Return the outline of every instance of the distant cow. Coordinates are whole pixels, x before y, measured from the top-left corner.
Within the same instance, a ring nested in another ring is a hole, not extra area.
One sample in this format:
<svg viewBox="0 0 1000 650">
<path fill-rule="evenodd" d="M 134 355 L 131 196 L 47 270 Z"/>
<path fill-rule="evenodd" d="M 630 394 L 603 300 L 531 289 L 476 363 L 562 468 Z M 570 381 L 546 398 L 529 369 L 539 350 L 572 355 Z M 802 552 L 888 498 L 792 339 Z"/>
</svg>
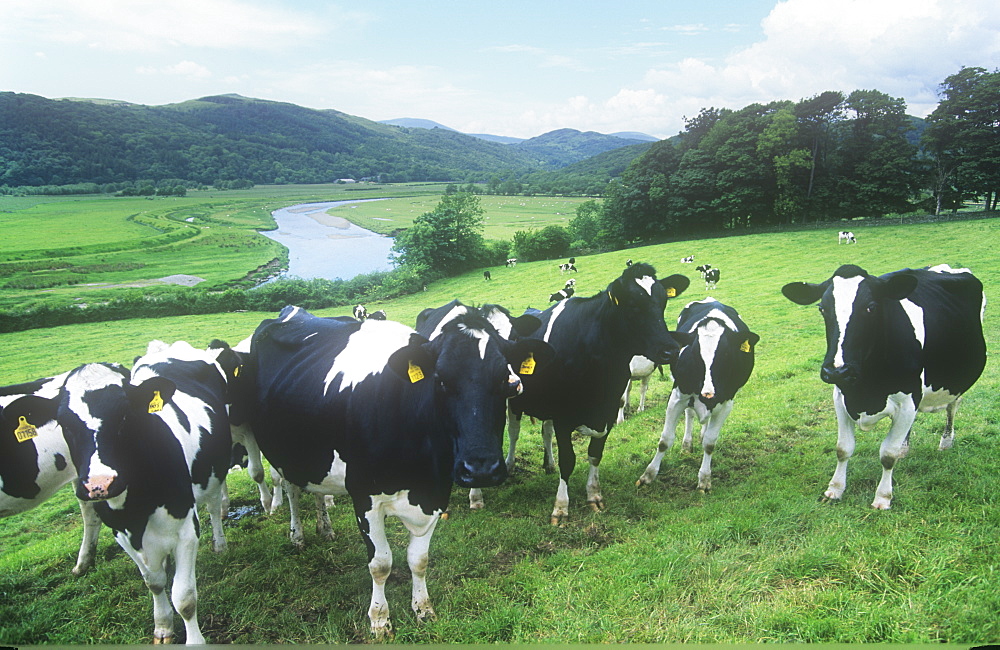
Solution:
<svg viewBox="0 0 1000 650">
<path fill-rule="evenodd" d="M 316 493 L 349 495 L 367 551 L 373 592 L 368 612 L 373 633 L 380 638 L 392 631 L 384 587 L 391 570 L 392 555 L 385 532 L 385 516 L 392 515 L 401 519 L 411 535 L 407 555 L 413 582 L 412 607 L 420 621 L 434 616 L 425 580 L 430 540 L 441 514 L 447 510 L 452 483 L 467 487 L 499 485 L 507 476 L 501 443 L 507 399 L 523 389 L 516 371 L 539 346 L 523 341 L 512 343 L 501 338 L 491 324 L 478 313 L 466 313 L 447 323 L 432 342 L 401 323 L 368 321 L 362 323 L 316 317 L 290 305 L 277 318 L 263 321 L 252 337 L 248 379 L 239 396 L 250 406 L 252 427 L 263 454 L 285 479 L 292 513 L 292 540 L 298 546 L 303 542 L 297 498 L 302 489 Z"/>
<path fill-rule="evenodd" d="M 359 304 L 354 307 L 353 312 L 354 317 L 358 320 L 364 320 L 368 318 L 368 312 L 364 305 Z"/>
<path fill-rule="evenodd" d="M 735 394 L 747 383 L 754 366 L 754 350 L 760 336 L 750 331 L 734 309 L 710 298 L 704 300 L 689 303 L 679 315 L 677 331 L 671 333 L 682 347 L 680 355 L 671 367 L 674 385 L 668 401 L 664 426 L 655 455 L 636 484 L 650 484 L 657 476 L 663 456 L 674 444 L 676 427 L 681 415 L 685 415 L 685 431 L 681 449 L 691 451 L 694 419 L 701 423 L 702 462 L 698 475 L 698 489 L 705 492 L 711 491 L 711 462 L 721 429 L 733 406 Z"/>
<path fill-rule="evenodd" d="M 706 270 L 703 276 L 705 282 L 706 290 L 710 290 L 715 289 L 722 273 L 717 267 Z"/>
<path fill-rule="evenodd" d="M 383 310 L 378 310 L 367 317 L 371 320 L 382 321 L 387 320 L 387 313 Z"/>
<path fill-rule="evenodd" d="M 509 267 L 515 267 L 517 262 L 517 258 L 508 258 L 506 261 L 506 266 Z"/>
<path fill-rule="evenodd" d="M 847 231 L 840 231 L 838 234 L 838 244 L 845 242 L 849 244 L 852 243 L 857 243 L 856 238 L 853 232 Z"/>
<path fill-rule="evenodd" d="M 572 261 L 567 263 L 559 264 L 559 269 L 561 273 L 570 272 L 577 272 L 577 269 Z"/>
<path fill-rule="evenodd" d="M 947 410 L 947 424 L 938 449 L 946 449 L 953 445 L 955 414 L 962 395 L 977 381 L 986 363 L 986 349 L 982 326 L 985 303 L 982 283 L 967 269 L 953 269 L 946 264 L 918 270 L 905 269 L 876 277 L 851 264 L 839 267 L 832 278 L 818 284 L 799 282 L 786 284 L 781 292 L 795 303 L 806 305 L 818 302 L 826 324 L 827 350 L 819 375 L 824 382 L 834 384 L 834 405 L 838 421 L 837 466 L 824 496 L 825 500 L 840 500 L 846 486 L 847 463 L 855 448 L 855 426 L 868 430 L 879 420 L 888 416 L 892 422 L 879 450 L 883 472 L 871 507 L 889 510 L 892 496 L 892 473 L 895 463 L 908 452 L 910 429 L 917 413 Z"/>
<path fill-rule="evenodd" d="M 57 422 L 48 415 L 38 417 L 39 402 L 56 397 L 69 372 L 57 376 L 0 388 L 0 456 L 0 518 L 18 514 L 34 508 L 48 499 L 60 488 L 73 480 L 78 474 L 62 429 Z M 72 571 L 73 575 L 83 575 L 92 567 L 101 523 L 90 501 L 79 500 L 84 530 L 77 562 Z M 115 366 L 123 375 L 128 372 L 120 366 Z M 43 407 L 45 414 L 51 410 Z"/>
<path fill-rule="evenodd" d="M 576 278 L 572 278 L 568 280 L 567 280 L 564 286 L 564 288 L 570 288 L 575 287 L 576 282 Z"/>
<path fill-rule="evenodd" d="M 571 286 L 569 286 L 554 293 L 549 295 L 549 302 L 557 301 L 561 301 L 566 299 L 570 297 L 575 293 L 575 289 Z"/>
<path fill-rule="evenodd" d="M 691 256 L 685 257 L 680 260 L 681 263 L 693 263 L 694 261 L 694 257 L 692 254 Z"/>
<path fill-rule="evenodd" d="M 488 281 L 491 280 L 491 272 L 487 270 L 483 272 L 483 274 L 484 280 Z"/>
<path fill-rule="evenodd" d="M 555 358 L 544 370 L 522 378 L 525 384 L 525 393 L 512 399 L 508 431 L 512 450 L 519 435 L 521 418 L 524 413 L 552 423 L 543 427 L 543 441 L 546 447 L 546 466 L 552 466 L 551 435 L 554 431 L 558 446 L 560 481 L 550 521 L 554 526 L 562 522 L 569 516 L 568 481 L 576 462 L 571 437 L 574 429 L 591 438 L 588 450 L 590 473 L 587 483 L 588 502 L 595 511 L 604 507 L 598 471 L 607 435 L 616 422 L 621 397 L 630 376 L 629 363 L 634 355 L 641 354 L 660 364 L 669 364 L 680 349 L 668 332 L 663 319 L 667 300 L 680 294 L 689 286 L 689 279 L 679 274 L 658 281 L 653 267 L 642 262 L 628 268 L 603 291 L 591 297 L 574 297 L 559 302 L 539 314 L 543 326 L 529 336 L 548 342 L 555 349 Z"/>
<path fill-rule="evenodd" d="M 195 571 L 198 543 L 197 503 L 207 504 L 212 524 L 214 549 L 220 551 L 226 547 L 221 522 L 222 489 L 231 458 L 232 446 L 226 404 L 229 387 L 217 359 L 223 350 L 200 351 L 181 341 L 169 346 L 154 340 L 126 378 L 121 371 L 103 364 L 86 364 L 69 373 L 59 396 L 52 401 L 51 413 L 64 429 L 73 457 L 78 460 L 75 487 L 78 498 L 94 502 L 98 517 L 115 532 L 116 540 L 135 562 L 151 592 L 154 604 L 154 642 L 171 642 L 173 635 L 172 603 L 185 622 L 187 644 L 205 644 L 197 619 L 197 593 Z M 175 568 L 171 596 L 165 594 L 167 558 L 172 557 Z"/>
<path fill-rule="evenodd" d="M 633 261 L 630 257 L 626 262 L 626 267 L 629 267 L 633 265 Z"/>
<path fill-rule="evenodd" d="M 636 413 L 645 410 L 645 401 L 650 377 L 655 369 L 659 368 L 662 376 L 662 366 L 654 363 L 649 359 L 641 355 L 632 356 L 629 366 L 631 375 L 624 392 L 618 414 L 617 423 L 624 423 L 626 411 L 630 408 L 630 391 L 634 381 L 640 381 L 640 395 L 638 407 Z"/>
</svg>

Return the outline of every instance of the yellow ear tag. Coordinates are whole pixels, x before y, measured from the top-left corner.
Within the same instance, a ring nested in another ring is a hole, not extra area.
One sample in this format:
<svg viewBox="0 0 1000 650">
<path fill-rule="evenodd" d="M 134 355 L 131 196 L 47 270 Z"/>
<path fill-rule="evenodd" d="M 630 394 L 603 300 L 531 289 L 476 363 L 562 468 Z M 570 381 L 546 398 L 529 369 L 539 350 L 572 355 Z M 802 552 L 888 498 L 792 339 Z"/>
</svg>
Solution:
<svg viewBox="0 0 1000 650">
<path fill-rule="evenodd" d="M 23 416 L 19 416 L 19 426 L 14 430 L 15 437 L 18 442 L 23 442 L 37 437 L 38 435 L 36 427 L 27 422 L 26 418 Z"/>
<path fill-rule="evenodd" d="M 528 356 L 522 363 L 520 367 L 519 374 L 524 375 L 529 375 L 533 374 L 536 364 L 536 362 L 533 357 L 533 353 L 529 352 Z"/>
<path fill-rule="evenodd" d="M 411 359 L 408 363 L 408 370 L 407 372 L 411 383 L 416 383 L 424 379 L 424 374 L 421 368 L 413 363 Z"/>
<path fill-rule="evenodd" d="M 666 292 L 667 297 L 670 298 L 676 297 L 677 293 L 675 288 L 673 287 L 667 287 Z"/>
<path fill-rule="evenodd" d="M 150 402 L 148 408 L 148 413 L 153 413 L 157 412 L 162 411 L 164 402 L 160 395 L 160 391 L 154 391 L 152 400 Z"/>
<path fill-rule="evenodd" d="M 234 377 L 238 377 L 239 375 L 240 370 L 241 366 L 237 366 L 234 370 Z"/>
<path fill-rule="evenodd" d="M 741 344 L 739 349 L 743 352 L 748 354 L 751 350 L 751 348 L 748 339 Z"/>
</svg>

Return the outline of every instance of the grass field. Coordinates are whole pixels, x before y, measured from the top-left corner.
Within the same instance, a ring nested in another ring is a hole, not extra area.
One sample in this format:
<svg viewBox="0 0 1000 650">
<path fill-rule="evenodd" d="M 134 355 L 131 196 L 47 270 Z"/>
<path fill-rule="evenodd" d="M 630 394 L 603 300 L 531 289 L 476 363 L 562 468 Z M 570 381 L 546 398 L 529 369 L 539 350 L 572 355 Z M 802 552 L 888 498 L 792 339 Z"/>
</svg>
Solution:
<svg viewBox="0 0 1000 650">
<path fill-rule="evenodd" d="M 737 308 L 760 337 L 755 373 L 738 398 L 714 454 L 712 494 L 695 490 L 700 454 L 670 450 L 653 485 L 634 486 L 657 445 L 670 382 L 653 377 L 647 409 L 611 431 L 600 473 L 608 510 L 593 514 L 585 503 L 585 440 L 577 440 L 577 470 L 570 482 L 571 521 L 560 529 L 547 523 L 558 480 L 542 471 L 539 426 L 523 427 L 516 470 L 506 485 L 486 491 L 486 510 L 469 512 L 465 490 L 453 492 L 450 518 L 439 525 L 432 545 L 429 589 L 440 620 L 420 626 L 410 610 L 403 527 L 391 521 L 396 562 L 387 590 L 398 643 L 697 642 L 952 643 L 965 645 L 1000 641 L 1000 494 L 995 479 L 1000 460 L 1000 371 L 991 352 L 985 373 L 959 409 L 955 448 L 937 451 L 944 415 L 918 416 L 908 457 L 897 466 L 892 511 L 869 509 L 880 471 L 877 451 L 887 423 L 859 436 L 844 498 L 837 506 L 817 502 L 834 469 L 836 430 L 829 388 L 817 376 L 824 349 L 822 322 L 815 309 L 795 305 L 781 297 L 780 286 L 791 280 L 824 281 L 840 263 L 854 262 L 874 273 L 944 262 L 973 269 L 985 284 L 988 297 L 1000 296 L 999 219 L 909 225 L 853 226 L 858 245 L 836 245 L 837 228 L 674 243 L 578 258 L 577 293 L 590 296 L 616 278 L 627 258 L 654 263 L 661 277 L 678 272 L 692 276 L 692 288 L 666 307 L 670 324 L 686 302 L 706 296 L 693 268 L 678 261 L 688 254 L 723 269 L 715 297 Z M 205 636 L 214 643 L 334 643 L 367 641 L 370 582 L 364 550 L 348 503 L 333 508 L 335 542 L 321 541 L 306 520 L 307 549 L 295 553 L 289 541 L 287 508 L 267 518 L 254 509 L 256 490 L 242 471 L 229 478 L 236 515 L 228 521 L 229 551 L 215 556 L 204 534 L 198 563 L 199 616 Z M 0 644 L 145 643 L 151 638 L 151 600 L 132 562 L 102 530 L 96 568 L 82 579 L 70 576 L 82 530 L 72 493 L 66 488 L 43 506 L 0 523 Z M 0 335 L 0 384 L 61 372 L 87 360 L 130 362 L 151 338 L 188 340 L 201 347 L 217 336 L 235 343 L 271 314 L 246 313 L 72 326 Z M 458 298 L 468 303 L 500 302 L 516 313 L 528 306 L 541 307 L 565 279 L 550 261 L 494 269 L 491 283 L 478 272 L 436 283 L 423 293 L 369 306 L 411 326 L 419 310 Z M 986 306 L 987 348 L 1000 346 L 1000 325 L 993 305 Z"/>
</svg>

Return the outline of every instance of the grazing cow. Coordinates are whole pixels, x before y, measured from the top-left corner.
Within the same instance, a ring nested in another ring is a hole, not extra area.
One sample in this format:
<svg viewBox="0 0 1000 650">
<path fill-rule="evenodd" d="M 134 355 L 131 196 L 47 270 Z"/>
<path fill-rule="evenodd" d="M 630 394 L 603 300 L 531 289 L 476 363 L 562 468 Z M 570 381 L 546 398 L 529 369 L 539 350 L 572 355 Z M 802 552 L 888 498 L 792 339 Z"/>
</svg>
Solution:
<svg viewBox="0 0 1000 650">
<path fill-rule="evenodd" d="M 682 263 L 693 263 L 694 261 L 694 257 L 693 255 L 680 259 L 681 264 Z"/>
<path fill-rule="evenodd" d="M 364 305 L 359 304 L 354 307 L 353 312 L 354 318 L 362 321 L 368 318 L 368 312 Z"/>
<path fill-rule="evenodd" d="M 571 272 L 577 272 L 578 269 L 575 266 L 574 262 L 564 263 L 559 265 L 560 273 Z"/>
<path fill-rule="evenodd" d="M 564 286 L 564 288 L 570 288 L 575 287 L 576 282 L 575 278 L 570 278 L 572 279 L 567 280 Z"/>
<path fill-rule="evenodd" d="M 441 514 L 447 509 L 452 484 L 468 487 L 497 485 L 507 478 L 501 444 L 506 400 L 522 390 L 521 380 L 512 368 L 522 368 L 531 356 L 544 358 L 547 347 L 531 340 L 507 341 L 478 313 L 465 313 L 446 323 L 432 342 L 397 322 L 351 322 L 316 317 L 297 307 L 289 306 L 277 318 L 263 321 L 252 337 L 246 396 L 252 428 L 263 453 L 285 480 L 292 514 L 292 541 L 300 546 L 302 537 L 297 500 L 302 489 L 315 493 L 349 495 L 368 554 L 373 592 L 368 612 L 372 631 L 379 638 L 392 632 L 384 587 L 391 570 L 392 554 L 385 533 L 385 516 L 398 516 L 411 534 L 407 555 L 412 576 L 412 608 L 420 621 L 434 616 L 425 581 L 430 540 Z"/>
<path fill-rule="evenodd" d="M 509 267 L 515 267 L 517 262 L 517 258 L 508 258 L 506 261 L 506 266 Z"/>
<path fill-rule="evenodd" d="M 703 457 L 698 476 L 698 489 L 704 492 L 711 491 L 711 459 L 722 427 L 732 409 L 735 395 L 748 381 L 754 365 L 754 350 L 760 336 L 750 331 L 734 309 L 711 298 L 687 304 L 678 319 L 677 332 L 670 333 L 683 348 L 671 369 L 674 385 L 668 401 L 664 426 L 656 453 L 635 485 L 650 484 L 657 476 L 663 456 L 673 445 L 676 427 L 682 412 L 685 417 L 685 432 L 682 444 L 682 450 L 691 451 L 693 422 L 695 418 L 700 422 Z"/>
<path fill-rule="evenodd" d="M 641 355 L 634 355 L 629 363 L 630 379 L 623 394 L 617 420 L 619 424 L 625 421 L 625 412 L 629 407 L 631 386 L 634 381 L 640 381 L 640 396 L 636 413 L 645 410 L 645 401 L 650 377 L 655 369 L 659 368 L 662 377 L 662 366 L 654 363 L 649 359 Z"/>
<path fill-rule="evenodd" d="M 838 245 L 843 242 L 845 242 L 848 244 L 853 243 L 857 244 L 856 238 L 853 232 L 847 231 L 840 231 L 838 234 Z"/>
<path fill-rule="evenodd" d="M 57 396 L 69 372 L 53 377 L 0 388 L 0 487 L 0 518 L 22 513 L 39 505 L 76 477 L 77 471 L 62 429 L 54 419 L 43 421 L 34 414 L 39 402 Z M 94 510 L 92 501 L 79 500 L 84 529 L 78 560 L 71 572 L 80 577 L 92 567 L 101 523 Z"/>
<path fill-rule="evenodd" d="M 827 349 L 820 373 L 821 380 L 834 385 L 833 400 L 838 422 L 837 465 L 823 499 L 840 500 L 846 486 L 847 463 L 855 447 L 855 426 L 867 431 L 879 420 L 888 416 L 892 422 L 879 450 L 883 472 L 871 507 L 888 510 L 891 504 L 893 466 L 908 450 L 910 429 L 917 413 L 947 410 L 947 423 L 938 449 L 951 448 L 954 437 L 954 419 L 961 397 L 978 379 L 986 363 L 986 349 L 982 326 L 985 298 L 981 282 L 967 269 L 953 269 L 946 265 L 914 270 L 906 269 L 875 277 L 853 264 L 839 267 L 832 278 L 818 284 L 799 282 L 784 285 L 782 293 L 795 303 L 806 305 L 819 301 L 826 327 Z"/>
<path fill-rule="evenodd" d="M 488 281 L 491 280 L 491 275 L 490 271 L 487 270 L 483 272 L 484 280 Z"/>
<path fill-rule="evenodd" d="M 369 315 L 368 319 L 379 321 L 387 321 L 387 313 L 383 310 L 379 310 Z"/>
<path fill-rule="evenodd" d="M 571 286 L 570 286 L 549 295 L 549 302 L 557 301 L 561 301 L 566 299 L 570 297 L 575 293 L 575 289 Z"/>
<path fill-rule="evenodd" d="M 555 349 L 555 359 L 546 369 L 524 378 L 526 393 L 510 400 L 508 431 L 512 456 L 519 433 L 521 416 L 525 414 L 552 422 L 542 426 L 546 450 L 545 467 L 552 467 L 551 436 L 553 431 L 558 444 L 559 485 L 551 520 L 556 526 L 569 516 L 568 481 L 576 462 L 570 435 L 576 430 L 591 437 L 588 452 L 590 474 L 587 482 L 588 502 L 595 510 L 603 508 L 598 469 L 608 433 L 616 422 L 621 397 L 630 376 L 629 363 L 634 355 L 641 354 L 660 364 L 671 364 L 680 348 L 669 335 L 662 316 L 667 300 L 682 293 L 689 285 L 689 279 L 678 274 L 658 281 L 652 265 L 637 263 L 627 269 L 603 291 L 591 297 L 575 297 L 561 301 L 539 314 L 543 326 L 531 335 L 550 344 Z"/>
<path fill-rule="evenodd" d="M 226 548 L 221 523 L 222 488 L 231 458 L 232 444 L 226 406 L 228 388 L 225 373 L 217 361 L 223 350 L 199 351 L 182 341 L 169 346 L 155 340 L 135 363 L 130 377 L 104 364 L 88 364 L 71 371 L 58 397 L 51 401 L 52 412 L 64 430 L 78 470 L 75 487 L 78 498 L 94 502 L 98 517 L 115 532 L 116 540 L 137 565 L 153 597 L 154 642 L 171 642 L 174 633 L 171 603 L 184 620 L 187 644 L 205 644 L 197 619 L 197 593 L 195 572 L 199 528 L 197 504 L 208 505 L 216 552 Z M 175 569 L 171 597 L 166 597 L 166 562 L 172 555 Z"/>
</svg>

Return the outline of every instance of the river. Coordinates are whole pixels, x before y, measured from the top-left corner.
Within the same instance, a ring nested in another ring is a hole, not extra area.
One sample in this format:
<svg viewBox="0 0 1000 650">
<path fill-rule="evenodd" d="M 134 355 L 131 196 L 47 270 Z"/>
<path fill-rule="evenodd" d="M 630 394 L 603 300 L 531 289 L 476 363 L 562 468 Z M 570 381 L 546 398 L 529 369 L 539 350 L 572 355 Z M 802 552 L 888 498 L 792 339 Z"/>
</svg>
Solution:
<svg viewBox="0 0 1000 650">
<path fill-rule="evenodd" d="M 272 213 L 278 226 L 277 230 L 261 232 L 266 236 L 284 245 L 289 251 L 289 269 L 282 277 L 348 279 L 364 273 L 389 270 L 393 267 L 388 260 L 388 255 L 394 242 L 393 238 L 380 235 L 351 223 L 345 219 L 326 214 L 333 207 L 377 199 L 355 200 L 301 204 L 283 208 Z"/>
</svg>

